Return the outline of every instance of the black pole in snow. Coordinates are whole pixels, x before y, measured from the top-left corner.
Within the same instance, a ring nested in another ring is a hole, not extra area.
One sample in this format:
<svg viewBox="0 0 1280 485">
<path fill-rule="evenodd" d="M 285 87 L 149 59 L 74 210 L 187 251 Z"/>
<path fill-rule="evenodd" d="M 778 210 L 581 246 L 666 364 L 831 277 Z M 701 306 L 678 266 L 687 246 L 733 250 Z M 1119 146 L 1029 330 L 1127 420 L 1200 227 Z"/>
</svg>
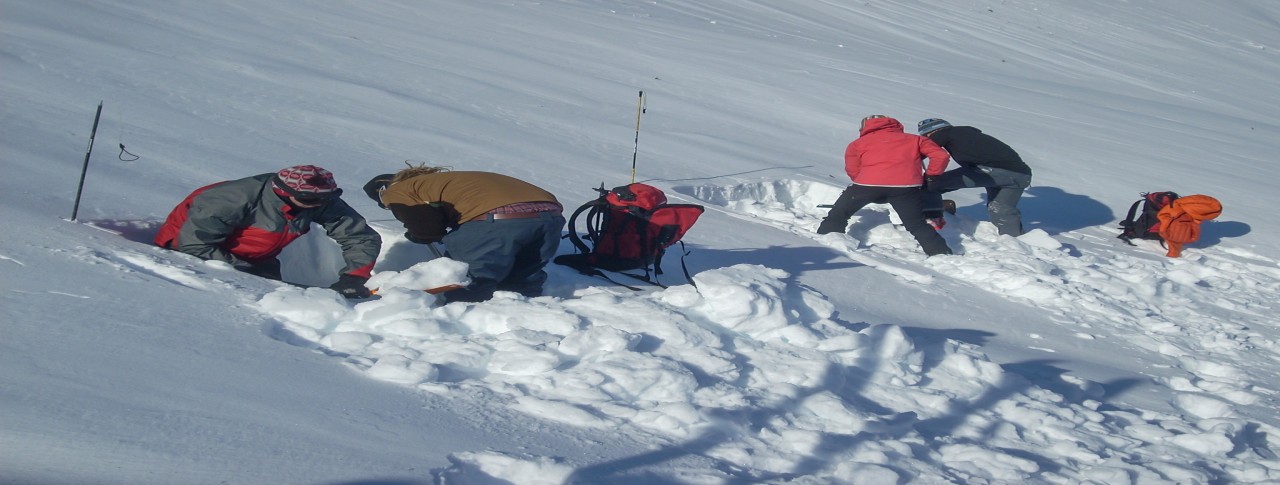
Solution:
<svg viewBox="0 0 1280 485">
<path fill-rule="evenodd" d="M 91 153 L 96 135 L 96 131 L 98 127 L 103 104 L 100 100 L 95 116 L 85 156 L 77 190 L 71 221 L 76 221 L 78 214 L 78 208 L 80 204 L 81 197 Z"/>
<path fill-rule="evenodd" d="M 631 182 L 634 183 L 636 175 L 636 164 L 638 152 L 638 139 L 640 131 L 640 126 L 641 114 L 645 111 L 644 94 L 642 89 L 639 93 L 639 97 L 637 109 L 635 136 L 635 147 L 633 151 L 633 158 L 631 178 Z"/>
</svg>

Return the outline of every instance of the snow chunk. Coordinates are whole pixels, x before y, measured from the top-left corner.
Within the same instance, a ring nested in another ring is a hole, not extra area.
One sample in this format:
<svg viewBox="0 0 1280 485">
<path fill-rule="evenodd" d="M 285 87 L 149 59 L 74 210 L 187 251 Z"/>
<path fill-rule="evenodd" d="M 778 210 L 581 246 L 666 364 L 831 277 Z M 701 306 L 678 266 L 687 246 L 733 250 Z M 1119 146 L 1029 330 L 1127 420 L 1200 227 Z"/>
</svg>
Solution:
<svg viewBox="0 0 1280 485">
<path fill-rule="evenodd" d="M 463 452 L 454 454 L 448 457 L 453 466 L 441 473 L 444 483 L 456 483 L 478 485 L 493 485 L 517 483 L 531 485 L 559 485 L 567 482 L 575 468 L 558 463 L 554 458 L 531 456 L 521 457 L 498 452 Z"/>
<path fill-rule="evenodd" d="M 471 283 L 468 273 L 469 267 L 466 263 L 447 258 L 441 257 L 413 265 L 413 266 L 402 271 L 385 271 L 372 275 L 365 285 L 382 293 L 391 288 L 399 288 L 425 290 L 456 284 L 464 286 Z"/>
<path fill-rule="evenodd" d="M 1039 472 L 1039 466 L 1033 461 L 1017 457 L 971 444 L 955 444 L 941 446 L 939 450 L 943 462 L 949 467 L 975 476 L 993 480 L 1008 481 L 1025 481 L 1031 473 Z"/>
</svg>

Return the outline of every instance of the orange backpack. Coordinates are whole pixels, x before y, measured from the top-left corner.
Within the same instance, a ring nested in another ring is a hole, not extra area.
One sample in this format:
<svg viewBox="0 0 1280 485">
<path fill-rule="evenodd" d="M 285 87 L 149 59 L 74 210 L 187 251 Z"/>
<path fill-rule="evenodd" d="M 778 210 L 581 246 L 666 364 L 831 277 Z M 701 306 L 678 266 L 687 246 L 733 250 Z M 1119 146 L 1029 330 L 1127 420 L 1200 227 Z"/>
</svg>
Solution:
<svg viewBox="0 0 1280 485">
<path fill-rule="evenodd" d="M 1202 221 L 1214 219 L 1219 216 L 1222 210 L 1221 203 L 1215 198 L 1205 195 L 1191 195 L 1176 199 L 1167 206 L 1160 210 L 1157 216 L 1161 223 L 1159 234 L 1168 245 L 1167 257 L 1179 257 L 1184 244 L 1198 241 L 1200 234 L 1200 226 Z"/>
</svg>

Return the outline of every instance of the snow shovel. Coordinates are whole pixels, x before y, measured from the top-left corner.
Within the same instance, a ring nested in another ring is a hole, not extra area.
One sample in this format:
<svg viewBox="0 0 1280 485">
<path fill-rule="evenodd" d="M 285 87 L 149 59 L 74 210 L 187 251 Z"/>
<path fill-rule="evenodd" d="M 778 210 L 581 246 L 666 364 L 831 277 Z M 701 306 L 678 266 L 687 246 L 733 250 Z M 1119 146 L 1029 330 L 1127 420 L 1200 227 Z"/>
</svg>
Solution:
<svg viewBox="0 0 1280 485">
<path fill-rule="evenodd" d="M 442 293 L 453 290 L 464 288 L 467 286 L 459 284 L 450 284 L 438 287 L 421 290 L 427 293 L 433 295 Z M 370 293 L 373 295 L 377 295 L 379 289 L 370 289 Z"/>
</svg>

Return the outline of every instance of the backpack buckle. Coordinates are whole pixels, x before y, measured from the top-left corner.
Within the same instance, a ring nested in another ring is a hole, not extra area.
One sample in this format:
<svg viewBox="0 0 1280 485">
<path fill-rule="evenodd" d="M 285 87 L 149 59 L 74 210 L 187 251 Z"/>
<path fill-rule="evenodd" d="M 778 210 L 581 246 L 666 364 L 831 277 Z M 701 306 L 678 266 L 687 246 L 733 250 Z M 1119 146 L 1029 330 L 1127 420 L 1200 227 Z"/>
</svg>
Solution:
<svg viewBox="0 0 1280 485">
<path fill-rule="evenodd" d="M 632 191 L 630 190 L 629 186 L 621 186 L 613 189 L 612 192 L 614 196 L 618 199 L 622 201 L 634 201 L 637 199 L 637 195 Z"/>
</svg>

